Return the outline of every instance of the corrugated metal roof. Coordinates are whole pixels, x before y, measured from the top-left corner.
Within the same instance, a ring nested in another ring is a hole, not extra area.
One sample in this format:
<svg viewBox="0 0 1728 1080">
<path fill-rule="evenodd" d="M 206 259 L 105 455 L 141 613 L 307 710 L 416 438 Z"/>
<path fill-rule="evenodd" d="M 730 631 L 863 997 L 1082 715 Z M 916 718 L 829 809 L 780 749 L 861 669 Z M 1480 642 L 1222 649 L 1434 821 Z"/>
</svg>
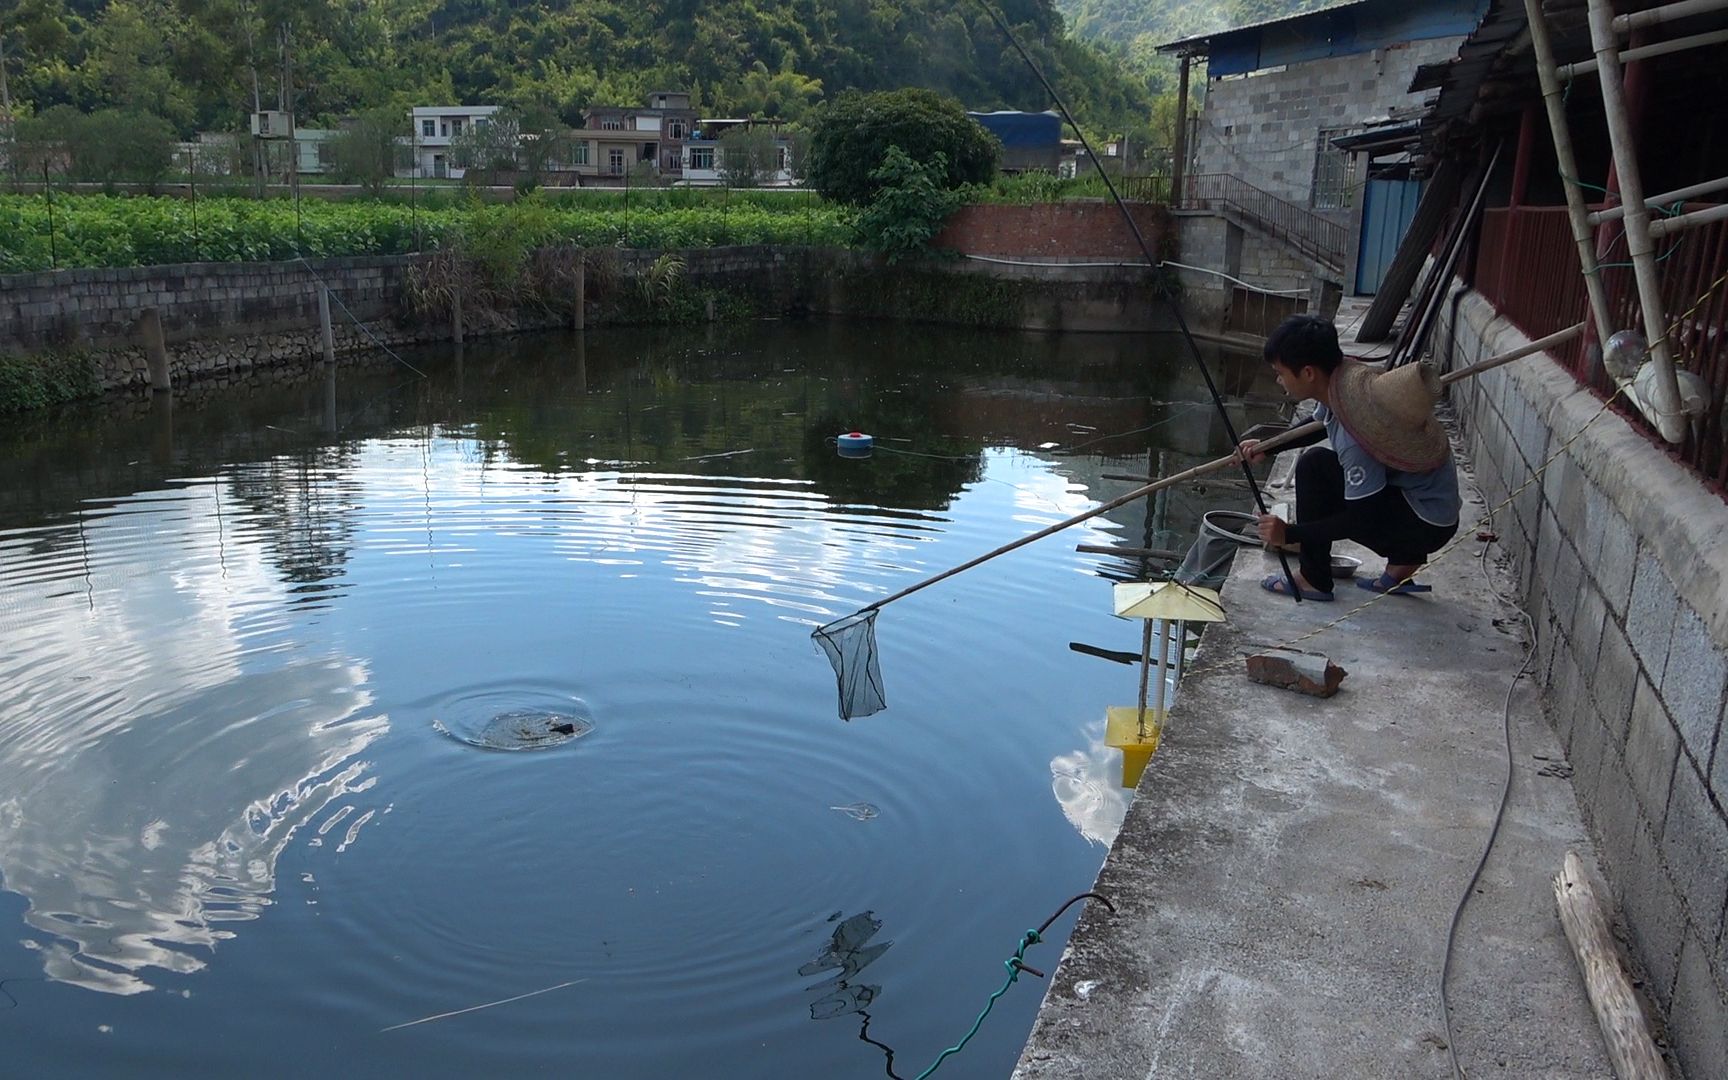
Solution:
<svg viewBox="0 0 1728 1080">
<path fill-rule="evenodd" d="M 1346 2 L 1333 4 L 1298 13 L 1274 18 L 1217 31 L 1193 36 L 1157 46 L 1156 51 L 1163 53 L 1188 53 L 1192 55 L 1200 55 L 1209 51 L 1211 43 L 1218 39 L 1281 24 L 1297 22 L 1320 15 L 1355 7 L 1364 6 L 1373 0 L 1346 0 Z M 1199 48 L 1203 43 L 1207 48 Z"/>
</svg>

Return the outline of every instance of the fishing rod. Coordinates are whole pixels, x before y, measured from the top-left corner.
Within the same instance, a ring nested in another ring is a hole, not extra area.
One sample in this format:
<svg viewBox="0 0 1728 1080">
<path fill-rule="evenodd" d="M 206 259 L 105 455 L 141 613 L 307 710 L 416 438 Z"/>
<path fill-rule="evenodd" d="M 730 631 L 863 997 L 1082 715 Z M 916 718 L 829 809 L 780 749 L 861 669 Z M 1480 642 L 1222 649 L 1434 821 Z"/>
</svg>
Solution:
<svg viewBox="0 0 1728 1080">
<path fill-rule="evenodd" d="M 975 0 L 1006 38 L 1042 85 L 1092 161 L 1150 268 L 1156 268 L 1159 264 L 1140 229 L 1083 131 L 1051 82 L 988 0 Z M 1201 374 L 1233 448 L 1240 444 L 1240 438 L 1227 410 L 1212 373 L 1203 358 L 1180 305 L 1168 290 L 1160 290 L 1173 315 L 1194 362 Z M 1263 514 L 1269 513 L 1269 508 L 1249 463 L 1244 456 L 1241 460 L 1242 471 L 1257 508 Z M 1302 597 L 1287 555 L 1280 549 L 1277 555 L 1293 600 L 1300 604 Z"/>
</svg>

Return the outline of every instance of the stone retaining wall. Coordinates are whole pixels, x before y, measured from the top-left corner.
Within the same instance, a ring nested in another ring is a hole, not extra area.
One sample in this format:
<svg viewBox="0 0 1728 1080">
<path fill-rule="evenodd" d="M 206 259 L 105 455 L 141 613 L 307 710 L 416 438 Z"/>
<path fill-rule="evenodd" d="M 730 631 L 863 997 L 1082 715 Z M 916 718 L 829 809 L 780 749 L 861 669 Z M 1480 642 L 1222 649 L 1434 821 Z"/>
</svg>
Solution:
<svg viewBox="0 0 1728 1080">
<path fill-rule="evenodd" d="M 1553 362 L 1539 355 L 1458 384 L 1450 389 L 1489 505 L 1512 500 L 1494 519 L 1501 543 L 1517 564 L 1537 636 L 1536 670 L 1550 717 L 1570 760 L 1574 790 L 1595 838 L 1636 957 L 1648 973 L 1646 992 L 1666 1011 L 1673 1050 L 1690 1076 L 1728 1076 L 1728 812 L 1728 741 L 1723 738 L 1728 651 L 1728 506 Z M 1479 294 L 1467 292 L 1444 306 L 1439 341 L 1450 366 L 1461 367 L 1528 341 Z"/>
<path fill-rule="evenodd" d="M 204 379 L 234 381 L 257 369 L 321 357 L 318 306 L 320 282 L 332 289 L 332 325 L 337 353 L 354 356 L 381 344 L 391 348 L 450 339 L 449 321 L 410 319 L 402 299 L 407 269 L 423 256 L 383 256 L 280 263 L 213 263 L 143 268 L 75 270 L 0 277 L 0 353 L 74 348 L 90 354 L 101 389 L 148 386 L 144 318 L 152 311 L 160 318 L 173 385 Z M 1167 330 L 1172 325 L 1159 293 L 1160 276 L 1139 268 L 1080 267 L 1055 263 L 1019 267 L 939 258 L 890 266 L 869 254 L 845 249 L 741 246 L 667 252 L 611 249 L 593 252 L 587 279 L 587 325 L 595 326 L 610 313 L 606 290 L 632 287 L 630 280 L 669 254 L 682 261 L 681 281 L 687 286 L 740 293 L 761 314 L 796 312 L 1051 330 Z M 464 334 L 474 337 L 568 325 L 572 316 L 564 304 L 554 311 L 465 312 Z"/>
</svg>

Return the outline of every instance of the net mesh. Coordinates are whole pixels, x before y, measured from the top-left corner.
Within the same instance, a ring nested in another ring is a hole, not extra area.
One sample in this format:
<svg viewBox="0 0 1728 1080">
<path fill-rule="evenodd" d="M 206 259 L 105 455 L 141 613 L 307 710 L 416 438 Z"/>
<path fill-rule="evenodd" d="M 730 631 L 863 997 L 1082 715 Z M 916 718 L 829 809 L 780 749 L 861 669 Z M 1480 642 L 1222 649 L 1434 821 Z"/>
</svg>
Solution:
<svg viewBox="0 0 1728 1080">
<path fill-rule="evenodd" d="M 1172 579 L 1181 584 L 1214 589 L 1221 589 L 1229 575 L 1234 556 L 1241 545 L 1238 541 L 1203 528 L 1174 573 Z"/>
<path fill-rule="evenodd" d="M 817 628 L 811 635 L 827 656 L 837 678 L 840 718 L 846 720 L 871 715 L 886 708 L 886 701 L 878 662 L 874 627 L 879 610 L 873 607 Z"/>
<path fill-rule="evenodd" d="M 844 720 L 873 715 L 887 706 L 877 654 L 875 624 L 880 608 L 870 608 L 816 628 L 811 637 L 824 651 L 836 675 L 840 718 Z M 1221 589 L 1229 574 L 1233 558 L 1240 544 L 1236 539 L 1203 529 L 1172 577 L 1180 584 L 1213 589 Z"/>
</svg>

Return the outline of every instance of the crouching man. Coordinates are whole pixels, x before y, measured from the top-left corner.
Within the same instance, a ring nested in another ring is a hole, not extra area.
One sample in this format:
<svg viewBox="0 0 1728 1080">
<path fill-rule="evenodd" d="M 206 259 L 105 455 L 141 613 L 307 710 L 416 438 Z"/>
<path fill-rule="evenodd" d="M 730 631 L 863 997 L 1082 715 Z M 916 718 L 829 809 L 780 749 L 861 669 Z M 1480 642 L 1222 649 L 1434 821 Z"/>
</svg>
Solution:
<svg viewBox="0 0 1728 1080">
<path fill-rule="evenodd" d="M 1311 315 L 1296 315 L 1282 322 L 1265 341 L 1264 354 L 1283 390 L 1294 399 L 1318 401 L 1314 419 L 1323 422 L 1330 448 L 1314 446 L 1323 436 L 1314 433 L 1295 468 L 1296 523 L 1266 513 L 1258 518 L 1259 537 L 1270 546 L 1294 543 L 1300 546 L 1299 589 L 1304 600 L 1333 601 L 1332 543 L 1347 538 L 1387 558 L 1386 571 L 1376 578 L 1360 577 L 1356 584 L 1368 590 L 1406 594 L 1432 591 L 1430 585 L 1415 582 L 1415 574 L 1458 530 L 1460 504 L 1457 474 L 1448 439 L 1432 412 L 1440 392 L 1437 376 L 1426 364 L 1409 364 L 1389 371 L 1343 357 L 1333 324 Z M 1289 583 L 1283 575 L 1271 575 L 1261 585 L 1270 592 L 1289 594 Z M 1261 460 L 1257 439 L 1244 439 L 1238 451 L 1249 461 Z"/>
</svg>

